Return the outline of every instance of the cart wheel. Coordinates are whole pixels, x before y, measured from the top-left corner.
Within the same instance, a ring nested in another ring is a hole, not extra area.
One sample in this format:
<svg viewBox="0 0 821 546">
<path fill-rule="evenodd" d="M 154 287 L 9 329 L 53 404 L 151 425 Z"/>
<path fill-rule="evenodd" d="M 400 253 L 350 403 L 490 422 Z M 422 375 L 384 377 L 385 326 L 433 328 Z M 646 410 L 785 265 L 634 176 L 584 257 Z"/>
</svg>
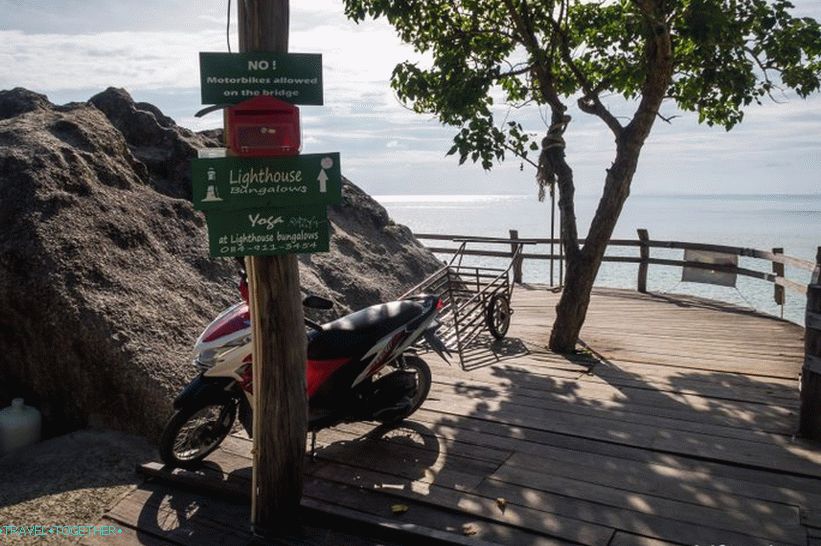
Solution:
<svg viewBox="0 0 821 546">
<path fill-rule="evenodd" d="M 512 312 L 510 308 L 509 302 L 506 296 L 501 294 L 495 294 L 491 299 L 486 310 L 486 319 L 487 325 L 491 333 L 496 339 L 500 339 L 504 338 L 508 331 L 510 324 L 510 319 Z"/>
</svg>

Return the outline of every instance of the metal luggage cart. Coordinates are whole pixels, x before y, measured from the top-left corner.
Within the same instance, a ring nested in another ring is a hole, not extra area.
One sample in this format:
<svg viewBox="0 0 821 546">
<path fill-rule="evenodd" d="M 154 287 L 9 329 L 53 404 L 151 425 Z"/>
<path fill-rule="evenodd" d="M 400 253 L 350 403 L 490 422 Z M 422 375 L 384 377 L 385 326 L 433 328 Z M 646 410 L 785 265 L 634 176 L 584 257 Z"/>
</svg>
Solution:
<svg viewBox="0 0 821 546">
<path fill-rule="evenodd" d="M 466 370 L 465 350 L 481 334 L 486 331 L 498 340 L 504 338 L 508 331 L 512 314 L 511 299 L 514 284 L 511 279 L 511 270 L 521 256 L 523 243 L 515 244 L 509 264 L 504 268 L 466 266 L 462 264 L 464 256 L 470 252 L 465 249 L 471 239 L 454 239 L 460 246 L 446 265 L 402 296 L 423 293 L 435 294 L 440 297 L 443 305 L 437 318 L 441 325 L 438 334 L 448 349 L 458 354 L 461 368 Z"/>
</svg>

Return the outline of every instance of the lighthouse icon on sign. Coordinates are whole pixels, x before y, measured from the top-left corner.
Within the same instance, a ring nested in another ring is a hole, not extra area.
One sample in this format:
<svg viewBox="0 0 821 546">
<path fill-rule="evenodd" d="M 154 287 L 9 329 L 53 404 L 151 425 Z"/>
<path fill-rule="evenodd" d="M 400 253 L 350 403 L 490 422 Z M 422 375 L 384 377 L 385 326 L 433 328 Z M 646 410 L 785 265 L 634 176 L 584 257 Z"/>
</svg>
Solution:
<svg viewBox="0 0 821 546">
<path fill-rule="evenodd" d="M 201 201 L 206 202 L 215 202 L 222 201 L 218 194 L 216 184 L 216 170 L 212 167 L 207 170 L 207 177 L 208 183 L 205 198 Z"/>
</svg>

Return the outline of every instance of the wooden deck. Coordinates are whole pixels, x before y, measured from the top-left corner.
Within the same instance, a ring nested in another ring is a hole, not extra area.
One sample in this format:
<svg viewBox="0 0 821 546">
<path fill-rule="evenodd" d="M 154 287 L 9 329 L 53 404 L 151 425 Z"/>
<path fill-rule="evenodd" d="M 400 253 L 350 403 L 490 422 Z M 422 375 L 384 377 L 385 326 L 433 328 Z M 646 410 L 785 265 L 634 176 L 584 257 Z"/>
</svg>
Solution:
<svg viewBox="0 0 821 546">
<path fill-rule="evenodd" d="M 308 464 L 304 503 L 307 510 L 403 533 L 396 543 L 450 541 L 463 543 L 624 545 L 631 544 L 821 544 L 821 448 L 793 439 L 798 417 L 798 378 L 803 356 L 801 327 L 723 304 L 685 297 L 596 290 L 582 337 L 590 353 L 569 359 L 544 351 L 557 295 L 547 291 L 516 287 L 513 325 L 507 339 L 491 348 L 486 341 L 470 352 L 472 371 L 466 372 L 430 357 L 435 381 L 427 403 L 405 426 L 387 432 L 359 422 L 319 433 L 318 462 Z M 250 441 L 232 436 L 202 472 L 165 472 L 157 463 L 144 466 L 145 473 L 161 477 L 133 491 L 110 511 L 105 522 L 125 529 L 116 543 L 183 544 L 244 543 L 248 542 Z M 409 510 L 398 516 L 390 511 L 393 504 L 406 504 Z M 313 543 L 333 543 L 333 539 L 313 536 Z"/>
</svg>

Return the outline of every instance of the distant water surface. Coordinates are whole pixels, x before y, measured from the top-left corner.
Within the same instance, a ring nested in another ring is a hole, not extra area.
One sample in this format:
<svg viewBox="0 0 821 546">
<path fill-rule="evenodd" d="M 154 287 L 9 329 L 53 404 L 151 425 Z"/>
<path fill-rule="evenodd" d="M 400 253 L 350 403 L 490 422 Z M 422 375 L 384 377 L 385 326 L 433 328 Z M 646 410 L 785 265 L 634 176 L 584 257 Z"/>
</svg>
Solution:
<svg viewBox="0 0 821 546">
<path fill-rule="evenodd" d="M 821 244 L 821 194 L 806 195 L 638 195 L 629 197 L 614 232 L 614 238 L 636 238 L 636 228 L 647 228 L 652 239 L 710 243 L 768 250 L 782 246 L 786 254 L 814 261 L 817 247 Z M 376 199 L 385 206 L 395 222 L 408 225 L 415 233 L 438 233 L 508 237 L 508 229 L 518 229 L 520 237 L 548 237 L 550 233 L 550 202 L 539 203 L 535 196 L 517 195 L 376 195 Z M 773 301 L 773 284 L 739 276 L 736 289 L 680 282 L 681 269 L 651 265 L 648 286 L 651 291 L 693 294 L 736 303 L 777 315 L 780 311 Z M 603 264 L 596 285 L 635 289 L 637 269 L 636 264 Z M 576 196 L 576 211 L 580 236 L 586 233 L 598 202 L 597 196 Z M 525 261 L 525 280 L 531 282 L 549 282 L 548 262 Z M 802 323 L 805 301 L 803 296 L 788 291 L 785 318 Z M 770 272 L 770 263 L 741 257 L 740 266 Z M 652 249 L 651 256 L 660 258 L 683 259 L 683 251 Z M 809 273 L 788 268 L 788 278 L 807 283 Z M 637 255 L 637 248 L 613 248 L 608 253 L 612 255 Z M 491 266 L 491 260 L 482 258 L 481 262 Z M 545 252 L 547 247 L 538 247 L 537 252 Z"/>
</svg>

